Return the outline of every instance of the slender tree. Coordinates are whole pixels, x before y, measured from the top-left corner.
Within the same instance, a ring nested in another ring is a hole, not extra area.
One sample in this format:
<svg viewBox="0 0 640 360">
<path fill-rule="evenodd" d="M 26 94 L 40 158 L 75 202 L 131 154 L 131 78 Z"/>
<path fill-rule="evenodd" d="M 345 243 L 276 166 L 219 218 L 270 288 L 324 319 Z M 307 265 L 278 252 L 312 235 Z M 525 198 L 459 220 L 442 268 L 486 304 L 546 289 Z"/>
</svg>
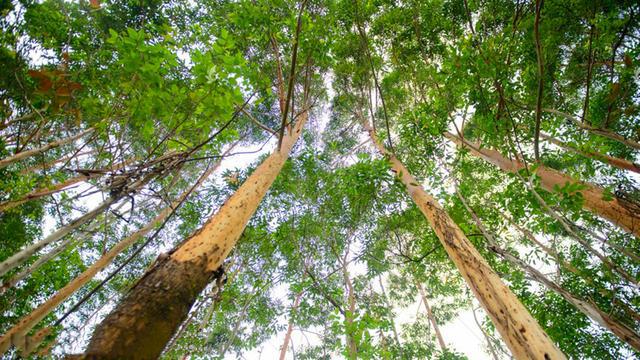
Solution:
<svg viewBox="0 0 640 360">
<path fill-rule="evenodd" d="M 627 231 L 637 236 L 640 236 L 640 212 L 637 211 L 637 205 L 626 200 L 616 197 L 608 201 L 604 190 L 596 185 L 576 180 L 556 170 L 550 168 L 540 164 L 535 171 L 536 175 L 540 177 L 541 184 L 547 191 L 553 191 L 555 187 L 562 187 L 568 184 L 578 184 L 582 186 L 584 190 L 580 190 L 584 198 L 584 207 L 589 210 Z M 483 148 L 479 145 L 466 140 L 448 132 L 445 132 L 445 136 L 455 143 L 469 150 L 472 154 L 485 160 L 497 166 L 501 169 L 508 172 L 517 172 L 526 168 L 525 163 L 517 159 L 512 160 L 505 157 L 495 150 Z"/>
<path fill-rule="evenodd" d="M 373 128 L 365 122 L 364 126 L 373 144 L 380 153 L 390 159 L 391 167 L 405 187 L 407 191 L 438 236 L 443 246 L 482 305 L 516 358 L 527 359 L 545 358 L 554 359 L 561 359 L 565 357 L 511 291 L 491 268 L 441 206 L 436 199 L 429 195 L 395 156 L 387 151 L 382 144 L 378 141 Z"/>
</svg>

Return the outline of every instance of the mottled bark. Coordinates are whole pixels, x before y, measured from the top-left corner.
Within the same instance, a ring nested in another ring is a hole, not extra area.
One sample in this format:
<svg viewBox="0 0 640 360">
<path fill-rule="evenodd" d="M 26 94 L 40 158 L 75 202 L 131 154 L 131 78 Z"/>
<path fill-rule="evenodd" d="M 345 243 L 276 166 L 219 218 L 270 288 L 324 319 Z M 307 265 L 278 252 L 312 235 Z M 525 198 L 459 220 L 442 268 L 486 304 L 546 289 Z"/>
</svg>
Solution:
<svg viewBox="0 0 640 360">
<path fill-rule="evenodd" d="M 138 282 L 115 309 L 96 330 L 85 354 L 86 358 L 122 357 L 154 358 L 158 356 L 186 316 L 196 298 L 231 251 L 244 230 L 246 225 L 283 166 L 307 119 L 308 113 L 304 112 L 291 132 L 284 137 L 282 147 L 264 160 L 240 187 L 202 228 L 184 242 L 163 261 L 159 263 Z"/>
<path fill-rule="evenodd" d="M 517 298 L 492 269 L 434 197 L 428 194 L 394 155 L 388 152 L 375 136 L 375 132 L 368 124 L 364 124 L 374 144 L 378 151 L 389 158 L 392 170 L 397 174 L 398 178 L 405 186 L 407 191 L 423 214 L 438 237 L 447 253 L 458 269 L 465 280 L 492 320 L 495 326 L 517 359 L 565 359 L 564 354 L 559 350 Z"/>
</svg>

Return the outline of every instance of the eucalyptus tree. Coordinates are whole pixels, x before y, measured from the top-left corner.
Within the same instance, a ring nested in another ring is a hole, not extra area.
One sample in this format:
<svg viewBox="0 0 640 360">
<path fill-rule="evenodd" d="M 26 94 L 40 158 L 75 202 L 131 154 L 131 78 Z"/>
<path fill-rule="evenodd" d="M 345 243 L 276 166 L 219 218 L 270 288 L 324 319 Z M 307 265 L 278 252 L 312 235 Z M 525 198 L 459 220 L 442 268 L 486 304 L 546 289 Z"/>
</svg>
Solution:
<svg viewBox="0 0 640 360">
<path fill-rule="evenodd" d="M 507 356 L 496 330 L 517 358 L 531 358 L 542 353 L 557 358 L 617 358 L 637 356 L 639 247 L 637 174 L 638 170 L 638 5 L 634 2 L 465 0 L 395 1 L 221 1 L 198 4 L 183 0 L 139 1 L 9 1 L 0 4 L 0 108 L 0 272 L 4 273 L 0 307 L 1 350 L 13 344 L 25 356 L 33 351 L 76 352 L 108 309 L 115 309 L 98 327 L 84 356 L 130 356 L 134 345 L 145 356 L 239 357 L 274 340 L 280 357 L 313 358 L 464 358 L 440 327 L 477 307 L 468 287 L 488 313 L 484 321 L 477 319 L 491 357 Z M 244 151 L 243 146 L 276 147 L 248 169 L 232 169 L 213 177 L 215 164 Z M 399 321 L 417 303 L 416 321 Z M 314 338 L 302 345 L 297 336 Z"/>
</svg>

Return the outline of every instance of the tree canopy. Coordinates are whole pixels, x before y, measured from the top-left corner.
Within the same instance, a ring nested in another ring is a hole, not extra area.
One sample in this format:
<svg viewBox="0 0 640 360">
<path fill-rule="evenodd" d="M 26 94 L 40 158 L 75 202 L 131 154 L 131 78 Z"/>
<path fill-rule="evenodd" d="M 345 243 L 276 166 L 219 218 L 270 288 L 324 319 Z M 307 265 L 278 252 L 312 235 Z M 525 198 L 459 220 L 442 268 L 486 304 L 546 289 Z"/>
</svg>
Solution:
<svg viewBox="0 0 640 360">
<path fill-rule="evenodd" d="M 0 335 L 0 350 L 7 358 L 92 357 L 232 358 L 355 359 L 562 359 L 628 359 L 640 357 L 640 6 L 636 1 L 592 0 L 382 0 L 122 1 L 0 0 Z M 473 327 L 475 353 L 464 346 L 472 340 L 449 335 L 463 326 Z M 120 343 L 142 344 L 138 355 Z"/>
</svg>

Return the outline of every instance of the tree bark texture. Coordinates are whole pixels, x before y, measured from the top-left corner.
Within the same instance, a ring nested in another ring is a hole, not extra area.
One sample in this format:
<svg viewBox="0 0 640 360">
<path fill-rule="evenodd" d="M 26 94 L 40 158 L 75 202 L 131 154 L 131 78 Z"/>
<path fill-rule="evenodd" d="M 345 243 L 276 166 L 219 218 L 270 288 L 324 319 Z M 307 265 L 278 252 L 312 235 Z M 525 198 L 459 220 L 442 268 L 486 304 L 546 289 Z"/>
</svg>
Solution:
<svg viewBox="0 0 640 360">
<path fill-rule="evenodd" d="M 388 152 L 378 140 L 373 129 L 368 123 L 363 124 L 370 136 L 373 143 L 380 153 L 388 157 L 392 168 L 401 182 L 406 186 L 407 191 L 423 214 L 438 237 L 449 256 L 491 319 L 516 359 L 565 359 L 564 355 L 555 345 L 517 298 L 492 269 L 438 202 L 422 188 L 399 160 L 392 154 Z"/>
<path fill-rule="evenodd" d="M 293 146 L 297 140 L 308 117 L 306 110 L 291 131 L 284 138 L 280 149 L 273 152 L 247 179 L 244 183 L 199 230 L 162 261 L 160 261 L 142 277 L 115 309 L 96 329 L 85 354 L 85 358 L 105 358 L 109 357 L 126 358 L 136 357 L 145 358 L 156 358 L 184 319 L 198 295 L 207 284 L 235 245 L 246 225 L 283 166 Z"/>
</svg>

